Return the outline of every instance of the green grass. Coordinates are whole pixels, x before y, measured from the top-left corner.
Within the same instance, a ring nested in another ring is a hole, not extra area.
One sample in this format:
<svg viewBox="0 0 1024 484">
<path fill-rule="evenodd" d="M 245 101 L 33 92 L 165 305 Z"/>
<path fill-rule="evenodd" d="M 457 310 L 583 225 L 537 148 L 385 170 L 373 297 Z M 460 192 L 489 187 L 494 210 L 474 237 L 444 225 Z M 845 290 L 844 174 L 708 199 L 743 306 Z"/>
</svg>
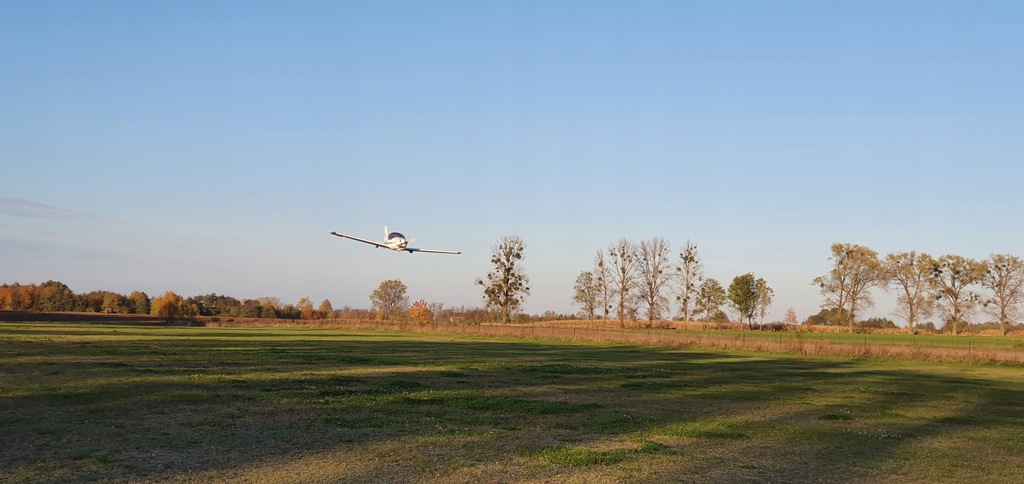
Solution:
<svg viewBox="0 0 1024 484">
<path fill-rule="evenodd" d="M 1020 367 L 933 363 L 876 359 L 804 357 L 782 354 L 492 338 L 473 336 L 317 329 L 144 327 L 29 323 L 0 325 L 0 482 L 139 481 L 608 481 L 809 481 L 1024 482 L 1024 371 Z"/>
<path fill-rule="evenodd" d="M 531 457 L 538 458 L 558 466 L 573 467 L 597 465 L 608 465 L 622 462 L 630 452 L 624 449 L 598 450 L 584 448 L 571 448 L 551 447 L 538 450 L 527 455 Z"/>
<path fill-rule="evenodd" d="M 697 439 L 716 439 L 739 440 L 749 439 L 749 436 L 743 433 L 731 430 L 740 426 L 738 424 L 725 421 L 711 420 L 699 420 L 691 422 L 675 422 L 659 428 L 652 429 L 650 433 L 654 435 L 670 436 L 675 437 L 685 437 Z"/>
<path fill-rule="evenodd" d="M 87 450 L 82 450 L 73 453 L 70 457 L 74 460 L 92 460 L 96 462 L 101 464 L 105 464 L 110 462 L 110 457 L 105 453 L 99 453 Z"/>
</svg>

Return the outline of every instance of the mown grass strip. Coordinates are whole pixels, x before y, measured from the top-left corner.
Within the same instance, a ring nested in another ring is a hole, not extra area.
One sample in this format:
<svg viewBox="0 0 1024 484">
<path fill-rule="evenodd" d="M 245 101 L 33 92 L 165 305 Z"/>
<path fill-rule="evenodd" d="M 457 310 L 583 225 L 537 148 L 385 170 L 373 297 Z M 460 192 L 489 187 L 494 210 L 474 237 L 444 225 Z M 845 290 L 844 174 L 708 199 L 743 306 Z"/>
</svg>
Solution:
<svg viewBox="0 0 1024 484">
<path fill-rule="evenodd" d="M 395 398 L 392 402 L 408 405 L 432 405 L 478 411 L 505 413 L 516 413 L 534 415 L 556 415 L 591 411 L 601 408 L 596 404 L 577 404 L 561 401 L 531 400 L 500 395 L 481 394 L 467 391 L 426 391 L 402 395 Z"/>
</svg>

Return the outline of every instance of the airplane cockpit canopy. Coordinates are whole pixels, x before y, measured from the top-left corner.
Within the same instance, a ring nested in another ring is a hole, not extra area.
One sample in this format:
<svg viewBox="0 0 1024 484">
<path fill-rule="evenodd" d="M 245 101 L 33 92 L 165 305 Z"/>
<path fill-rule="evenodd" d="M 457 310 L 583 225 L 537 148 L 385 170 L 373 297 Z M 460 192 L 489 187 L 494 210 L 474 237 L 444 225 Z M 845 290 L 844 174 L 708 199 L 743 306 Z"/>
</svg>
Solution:
<svg viewBox="0 0 1024 484">
<path fill-rule="evenodd" d="M 403 234 L 396 232 L 390 232 L 387 237 L 389 240 L 397 237 L 398 238 L 403 238 L 404 240 L 405 236 Z"/>
</svg>

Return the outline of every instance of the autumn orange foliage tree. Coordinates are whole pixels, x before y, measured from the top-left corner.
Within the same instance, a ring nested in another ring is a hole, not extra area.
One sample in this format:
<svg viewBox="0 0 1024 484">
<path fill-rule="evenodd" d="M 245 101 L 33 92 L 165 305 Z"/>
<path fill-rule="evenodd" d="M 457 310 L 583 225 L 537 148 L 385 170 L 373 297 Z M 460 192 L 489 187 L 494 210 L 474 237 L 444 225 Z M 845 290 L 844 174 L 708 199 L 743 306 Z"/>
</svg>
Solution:
<svg viewBox="0 0 1024 484">
<path fill-rule="evenodd" d="M 152 315 L 156 315 L 160 316 L 167 322 L 171 322 L 182 313 L 181 309 L 183 298 L 172 291 L 167 291 L 163 296 L 152 299 L 150 311 Z"/>
<path fill-rule="evenodd" d="M 430 313 L 428 303 L 422 299 L 413 303 L 409 311 L 410 318 L 418 325 L 423 326 L 429 323 Z"/>
<path fill-rule="evenodd" d="M 310 320 L 319 319 L 319 313 L 313 309 L 312 301 L 307 297 L 302 297 L 296 305 L 296 309 L 300 310 L 301 319 L 306 320 Z"/>
</svg>

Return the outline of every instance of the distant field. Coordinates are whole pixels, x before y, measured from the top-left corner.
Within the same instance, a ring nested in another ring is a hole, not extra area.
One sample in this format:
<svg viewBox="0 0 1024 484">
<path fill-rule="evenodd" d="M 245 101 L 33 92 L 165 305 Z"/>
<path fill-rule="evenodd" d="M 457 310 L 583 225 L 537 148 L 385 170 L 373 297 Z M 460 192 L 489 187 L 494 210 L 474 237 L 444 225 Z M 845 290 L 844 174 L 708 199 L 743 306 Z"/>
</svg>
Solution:
<svg viewBox="0 0 1024 484">
<path fill-rule="evenodd" d="M 778 481 L 1024 482 L 1024 370 L 1016 366 L 969 365 L 616 344 L 608 342 L 521 339 L 489 336 L 334 329 L 123 326 L 58 323 L 0 323 L 0 482 L 107 481 L 451 481 Z"/>
<path fill-rule="evenodd" d="M 817 333 L 809 333 L 801 334 L 794 332 L 785 332 L 779 333 L 754 331 L 750 332 L 723 332 L 716 333 L 738 337 L 745 334 L 746 337 L 764 340 L 781 339 L 785 341 L 794 341 L 801 339 L 808 343 L 820 342 L 854 344 L 866 344 L 877 347 L 894 346 L 916 346 L 922 348 L 965 348 L 974 347 L 980 350 L 991 349 L 1014 350 L 1024 352 L 1024 338 L 1015 337 L 981 336 L 962 335 L 958 336 L 945 335 L 881 334 Z"/>
</svg>

